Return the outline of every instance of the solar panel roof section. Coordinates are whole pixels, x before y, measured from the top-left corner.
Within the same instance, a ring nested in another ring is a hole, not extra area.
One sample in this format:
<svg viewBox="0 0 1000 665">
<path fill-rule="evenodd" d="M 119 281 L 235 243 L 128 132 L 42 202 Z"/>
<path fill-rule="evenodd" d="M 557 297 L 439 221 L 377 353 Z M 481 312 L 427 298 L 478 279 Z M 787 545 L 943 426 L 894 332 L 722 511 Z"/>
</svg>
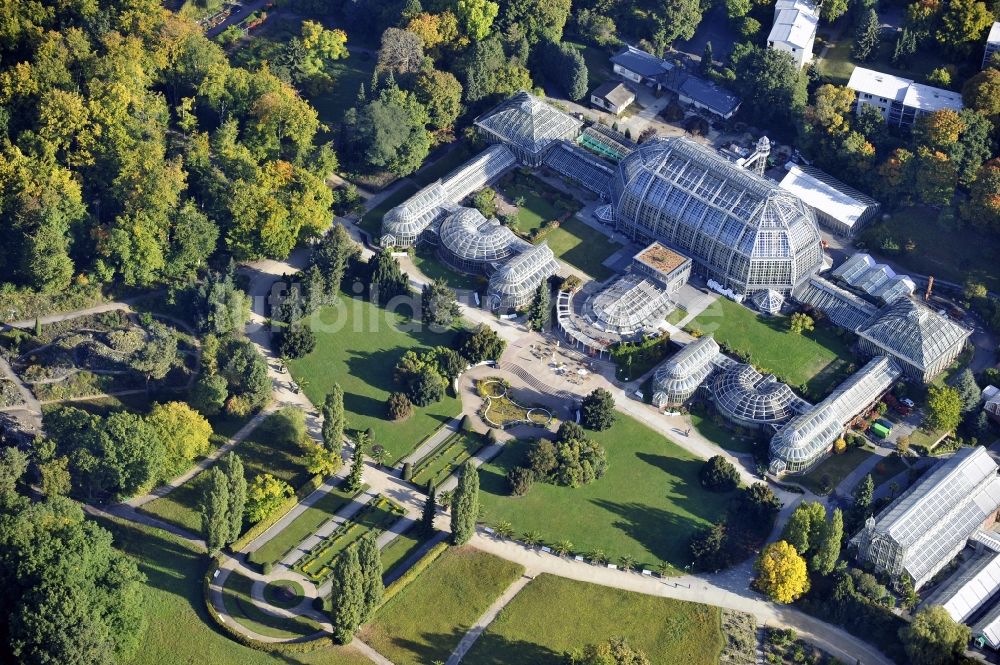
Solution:
<svg viewBox="0 0 1000 665">
<path fill-rule="evenodd" d="M 978 610 L 1000 590 L 1000 553 L 991 551 L 977 556 L 969 561 L 944 585 L 940 587 L 924 601 L 924 605 L 942 605 L 955 621 L 960 623 L 964 622 Z"/>
</svg>

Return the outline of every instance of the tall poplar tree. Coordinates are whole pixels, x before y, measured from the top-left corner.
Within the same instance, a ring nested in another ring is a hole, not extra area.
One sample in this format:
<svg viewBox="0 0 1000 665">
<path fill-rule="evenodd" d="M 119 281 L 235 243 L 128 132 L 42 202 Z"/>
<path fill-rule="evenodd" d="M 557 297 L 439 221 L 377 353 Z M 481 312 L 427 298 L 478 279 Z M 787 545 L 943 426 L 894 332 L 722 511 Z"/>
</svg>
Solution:
<svg viewBox="0 0 1000 665">
<path fill-rule="evenodd" d="M 322 410 L 323 421 L 321 433 L 325 445 L 331 450 L 340 450 L 343 443 L 343 432 L 346 425 L 344 411 L 344 392 L 338 383 L 334 383 L 329 394 L 327 394 Z"/>
<path fill-rule="evenodd" d="M 361 621 L 363 623 L 370 619 L 381 602 L 384 590 L 382 578 L 383 572 L 382 563 L 379 549 L 374 532 L 370 532 L 361 539 L 358 548 L 358 555 L 362 578 L 362 583 L 364 606 Z"/>
<path fill-rule="evenodd" d="M 214 467 L 208 472 L 209 476 L 202 500 L 202 530 L 208 551 L 213 554 L 217 552 L 225 545 L 230 533 L 230 523 L 228 515 L 229 503 L 229 495 L 228 480 L 224 472 L 219 467 Z"/>
<path fill-rule="evenodd" d="M 350 546 L 337 557 L 331 578 L 331 597 L 332 601 L 331 618 L 334 640 L 340 644 L 347 644 L 352 641 L 354 635 L 361 623 L 365 608 L 363 577 L 356 546 Z"/>
<path fill-rule="evenodd" d="M 821 537 L 810 562 L 811 569 L 823 575 L 827 575 L 832 572 L 840 555 L 844 527 L 842 511 L 838 508 L 833 511 L 830 521 L 825 524 Z"/>
<path fill-rule="evenodd" d="M 220 462 L 227 479 L 228 490 L 227 520 L 229 527 L 229 532 L 225 544 L 230 544 L 239 538 L 242 531 L 245 508 L 247 499 L 247 484 L 243 462 L 236 453 L 230 452 Z"/>
<path fill-rule="evenodd" d="M 436 489 L 431 480 L 427 482 L 427 497 L 424 504 L 421 522 L 421 529 L 428 534 L 433 533 L 434 529 L 434 520 L 436 513 Z"/>
<path fill-rule="evenodd" d="M 479 510 L 479 479 L 477 470 L 470 460 L 463 465 L 456 489 L 453 494 L 451 520 L 452 543 L 456 545 L 464 545 L 469 541 L 474 533 Z"/>
</svg>

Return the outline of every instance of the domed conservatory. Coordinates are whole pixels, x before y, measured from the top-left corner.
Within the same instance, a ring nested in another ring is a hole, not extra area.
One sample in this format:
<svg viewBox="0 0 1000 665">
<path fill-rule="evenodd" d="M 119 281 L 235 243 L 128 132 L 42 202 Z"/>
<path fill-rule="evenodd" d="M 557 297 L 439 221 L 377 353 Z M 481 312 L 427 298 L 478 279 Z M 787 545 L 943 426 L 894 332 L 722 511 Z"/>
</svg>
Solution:
<svg viewBox="0 0 1000 665">
<path fill-rule="evenodd" d="M 765 288 L 784 295 L 823 266 L 823 249 L 814 213 L 800 200 L 758 174 L 733 163 L 708 148 L 682 137 L 647 141 L 619 162 L 611 188 L 610 214 L 618 231 L 638 242 L 660 241 L 693 258 L 695 271 L 737 294 L 748 295 Z"/>
</svg>

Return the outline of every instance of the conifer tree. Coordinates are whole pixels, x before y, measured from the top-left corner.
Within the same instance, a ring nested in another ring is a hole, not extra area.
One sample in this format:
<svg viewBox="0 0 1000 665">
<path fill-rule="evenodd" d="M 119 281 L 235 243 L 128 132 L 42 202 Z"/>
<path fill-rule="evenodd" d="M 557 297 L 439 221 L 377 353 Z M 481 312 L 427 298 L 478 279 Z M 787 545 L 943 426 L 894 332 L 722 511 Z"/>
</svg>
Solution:
<svg viewBox="0 0 1000 665">
<path fill-rule="evenodd" d="M 528 313 L 528 327 L 534 330 L 543 331 L 549 327 L 551 315 L 551 301 L 548 281 L 543 281 L 537 288 L 533 297 Z"/>
<path fill-rule="evenodd" d="M 363 479 L 364 455 L 360 440 L 355 449 L 353 462 L 345 486 L 348 491 L 352 492 L 356 492 L 361 489 Z"/>
<path fill-rule="evenodd" d="M 451 527 L 452 535 L 452 543 L 456 545 L 464 545 L 469 541 L 474 533 L 479 511 L 479 479 L 477 470 L 471 461 L 467 461 L 463 466 L 452 500 Z"/>
<path fill-rule="evenodd" d="M 384 590 L 382 578 L 383 572 L 382 563 L 379 549 L 374 532 L 370 532 L 361 539 L 358 548 L 358 555 L 362 576 L 362 581 L 364 608 L 362 615 L 361 624 L 369 620 L 381 602 Z"/>
<path fill-rule="evenodd" d="M 356 546 L 352 545 L 337 557 L 331 577 L 331 599 L 332 603 L 331 616 L 333 639 L 340 644 L 349 644 L 361 623 L 365 608 L 363 576 Z"/>
<path fill-rule="evenodd" d="M 214 466 L 209 472 L 208 481 L 203 494 L 201 507 L 202 517 L 202 530 L 209 553 L 213 554 L 217 552 L 225 545 L 230 532 L 230 524 L 227 513 L 229 504 L 228 480 L 222 470 Z"/>
<path fill-rule="evenodd" d="M 436 489 L 432 482 L 428 480 L 427 487 L 427 497 L 424 504 L 421 522 L 421 529 L 427 534 L 434 532 L 434 520 L 436 512 Z"/>
<path fill-rule="evenodd" d="M 852 51 L 852 58 L 864 62 L 871 60 L 876 56 L 880 40 L 881 28 L 878 16 L 874 9 L 870 9 L 859 21 L 855 34 L 855 39 Z"/>
<path fill-rule="evenodd" d="M 321 431 L 323 440 L 328 449 L 339 451 L 343 444 L 343 433 L 346 424 L 345 420 L 343 398 L 345 393 L 338 383 L 334 383 L 330 392 L 326 397 L 322 410 L 323 422 Z"/>
<path fill-rule="evenodd" d="M 222 472 L 226 475 L 228 490 L 228 503 L 226 513 L 226 519 L 229 525 L 229 529 L 225 544 L 229 544 L 238 539 L 242 531 L 244 515 L 247 498 L 247 483 L 243 464 L 240 458 L 235 453 L 229 452 L 221 461 Z"/>
</svg>

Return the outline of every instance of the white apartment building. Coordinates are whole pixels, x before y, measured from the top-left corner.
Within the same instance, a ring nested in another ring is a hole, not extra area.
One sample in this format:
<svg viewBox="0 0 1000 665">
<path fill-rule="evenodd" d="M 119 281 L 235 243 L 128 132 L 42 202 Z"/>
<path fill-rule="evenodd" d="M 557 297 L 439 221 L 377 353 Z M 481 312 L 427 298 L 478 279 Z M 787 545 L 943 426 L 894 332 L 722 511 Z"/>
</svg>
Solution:
<svg viewBox="0 0 1000 665">
<path fill-rule="evenodd" d="M 986 69 L 994 53 L 1000 52 L 1000 21 L 994 22 L 987 37 L 984 51 L 984 55 L 981 68 Z"/>
<path fill-rule="evenodd" d="M 963 106 L 962 98 L 960 93 L 917 83 L 912 80 L 860 67 L 855 67 L 847 86 L 856 92 L 856 112 L 860 113 L 865 106 L 871 106 L 878 109 L 889 125 L 904 128 L 911 127 L 916 118 L 923 114 L 945 109 L 961 110 Z"/>
<path fill-rule="evenodd" d="M 776 0 L 773 25 L 768 37 L 768 47 L 789 53 L 800 70 L 812 60 L 814 44 L 819 17 L 819 9 L 812 0 Z"/>
</svg>

